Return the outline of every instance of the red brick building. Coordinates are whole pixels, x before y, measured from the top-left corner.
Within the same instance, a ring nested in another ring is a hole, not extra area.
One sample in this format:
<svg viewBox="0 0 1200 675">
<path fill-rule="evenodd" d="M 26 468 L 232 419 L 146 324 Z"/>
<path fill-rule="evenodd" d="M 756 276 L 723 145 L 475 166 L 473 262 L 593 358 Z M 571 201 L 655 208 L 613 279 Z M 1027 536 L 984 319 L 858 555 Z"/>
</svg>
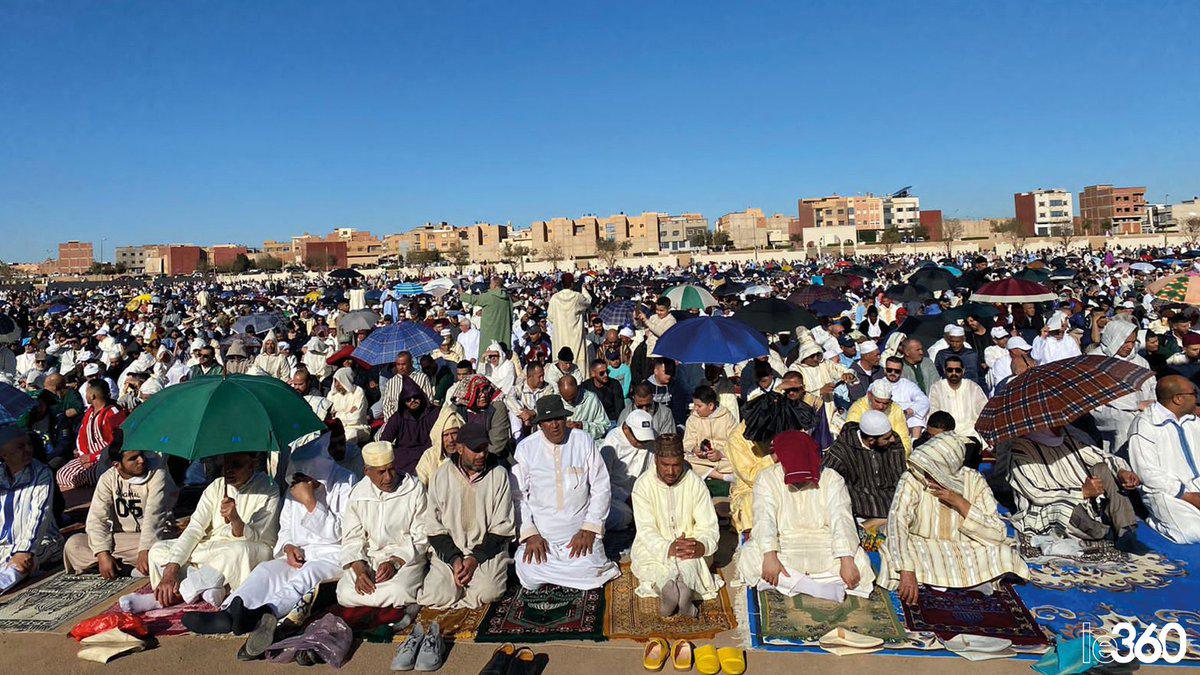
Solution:
<svg viewBox="0 0 1200 675">
<path fill-rule="evenodd" d="M 194 273 L 199 269 L 202 260 L 207 260 L 207 254 L 201 247 L 188 245 L 165 245 L 156 247 L 146 253 L 145 271 L 149 274 L 174 275 L 185 275 Z"/>
<path fill-rule="evenodd" d="M 1093 234 L 1102 234 L 1108 225 L 1112 234 L 1140 234 L 1146 208 L 1145 195 L 1146 187 L 1114 187 L 1110 185 L 1093 185 L 1085 187 L 1079 194 L 1080 217 L 1083 224 L 1091 229 Z"/>
<path fill-rule="evenodd" d="M 230 265 L 237 260 L 238 255 L 246 255 L 248 251 L 247 247 L 230 245 L 220 245 L 208 248 L 208 259 L 211 266 L 215 268 L 221 268 Z"/>
<path fill-rule="evenodd" d="M 89 242 L 70 241 L 58 244 L 58 258 L 53 267 L 54 271 L 63 274 L 86 274 L 94 262 L 93 244 Z"/>
<path fill-rule="evenodd" d="M 919 225 L 925 230 L 928 240 L 938 241 L 942 238 L 943 215 L 941 210 L 921 210 L 919 213 Z"/>
<path fill-rule="evenodd" d="M 328 241 L 301 239 L 300 244 L 299 259 L 306 268 L 317 270 L 326 270 L 347 267 L 347 241 Z"/>
</svg>

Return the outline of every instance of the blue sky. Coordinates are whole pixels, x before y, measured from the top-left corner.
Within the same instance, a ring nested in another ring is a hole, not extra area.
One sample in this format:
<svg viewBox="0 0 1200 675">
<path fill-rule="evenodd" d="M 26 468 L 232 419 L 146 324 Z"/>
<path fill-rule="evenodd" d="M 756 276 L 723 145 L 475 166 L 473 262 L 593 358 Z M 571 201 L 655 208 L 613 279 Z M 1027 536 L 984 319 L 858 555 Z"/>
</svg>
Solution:
<svg viewBox="0 0 1200 675">
<path fill-rule="evenodd" d="M 259 244 L 262 240 L 345 225 L 391 234 L 427 221 L 528 223 L 545 217 L 653 211 L 699 211 L 711 219 L 749 206 L 793 214 L 797 197 L 889 191 L 912 184 L 925 205 L 959 217 L 1012 215 L 1012 192 L 1040 187 L 1079 188 L 1093 182 L 1146 185 L 1152 200 L 1188 198 L 1200 191 L 1200 52 L 1196 48 L 1200 3 L 1073 2 L 833 3 L 638 3 L 90 2 L 6 0 L 0 11 L 0 260 L 41 259 L 59 241 L 75 238 L 115 245 L 168 241 Z"/>
</svg>

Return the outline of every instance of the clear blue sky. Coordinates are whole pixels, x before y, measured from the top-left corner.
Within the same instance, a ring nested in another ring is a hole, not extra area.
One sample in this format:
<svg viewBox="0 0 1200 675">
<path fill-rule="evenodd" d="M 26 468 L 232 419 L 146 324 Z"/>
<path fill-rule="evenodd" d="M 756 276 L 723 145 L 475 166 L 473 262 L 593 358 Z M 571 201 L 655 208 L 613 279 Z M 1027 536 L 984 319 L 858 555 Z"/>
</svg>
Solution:
<svg viewBox="0 0 1200 675">
<path fill-rule="evenodd" d="M 545 217 L 649 211 L 700 211 L 711 219 L 750 206 L 793 214 L 797 197 L 888 191 L 914 184 L 924 206 L 962 217 L 1012 215 L 1012 192 L 1041 187 L 1079 188 L 1093 182 L 1146 185 L 1152 201 L 1200 194 L 1200 2 L 1121 2 L 779 3 L 563 3 L 161 2 L 6 2 L 0 14 L 0 259 L 41 259 L 57 241 L 75 238 L 115 245 L 168 241 L 261 243 L 262 239 L 350 226 L 391 234 L 427 221 L 528 223 Z"/>
</svg>

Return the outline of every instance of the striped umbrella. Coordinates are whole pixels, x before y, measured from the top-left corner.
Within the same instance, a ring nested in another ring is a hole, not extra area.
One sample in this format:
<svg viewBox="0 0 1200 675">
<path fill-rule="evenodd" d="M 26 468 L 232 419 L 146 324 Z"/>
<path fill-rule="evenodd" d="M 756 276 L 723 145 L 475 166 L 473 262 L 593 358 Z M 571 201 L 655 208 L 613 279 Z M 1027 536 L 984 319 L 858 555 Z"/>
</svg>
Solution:
<svg viewBox="0 0 1200 675">
<path fill-rule="evenodd" d="M 672 308 L 679 309 L 695 309 L 702 310 L 706 308 L 716 306 L 718 303 L 714 296 L 705 288 L 690 284 L 685 284 L 671 287 L 662 294 L 671 300 Z"/>
<path fill-rule="evenodd" d="M 352 356 L 371 365 L 380 365 L 393 362 L 400 351 L 407 351 L 416 358 L 437 349 L 441 343 L 441 337 L 436 331 L 423 325 L 409 321 L 404 321 L 375 330 L 366 337 L 353 352 Z"/>
<path fill-rule="evenodd" d="M 650 313 L 644 305 L 628 300 L 622 300 L 610 304 L 602 309 L 599 314 L 599 317 L 604 324 L 610 326 L 632 326 L 634 323 L 634 315 L 639 310 L 646 314 Z"/>
<path fill-rule="evenodd" d="M 1038 283 L 1015 278 L 1010 278 L 987 283 L 982 286 L 971 295 L 970 300 L 974 302 L 1011 304 L 1016 303 L 1035 303 L 1056 300 L 1058 296 L 1047 288 Z"/>
<path fill-rule="evenodd" d="M 420 283 L 412 282 L 404 282 L 406 283 L 401 283 L 394 287 L 393 292 L 396 296 L 402 297 L 420 295 L 426 293 L 425 289 Z"/>
<path fill-rule="evenodd" d="M 1167 301 L 1183 303 L 1191 305 L 1200 303 L 1200 274 L 1193 272 L 1169 275 L 1150 284 L 1147 288 L 1147 292 L 1156 298 Z"/>
<path fill-rule="evenodd" d="M 1119 358 L 1094 355 L 1084 355 L 1052 362 L 1032 368 L 1014 378 L 995 396 L 987 402 L 974 427 L 993 445 L 1001 441 L 1022 436 L 1034 431 L 1061 427 L 1105 404 L 1129 394 L 1135 393 L 1153 375 L 1151 371 Z"/>
</svg>

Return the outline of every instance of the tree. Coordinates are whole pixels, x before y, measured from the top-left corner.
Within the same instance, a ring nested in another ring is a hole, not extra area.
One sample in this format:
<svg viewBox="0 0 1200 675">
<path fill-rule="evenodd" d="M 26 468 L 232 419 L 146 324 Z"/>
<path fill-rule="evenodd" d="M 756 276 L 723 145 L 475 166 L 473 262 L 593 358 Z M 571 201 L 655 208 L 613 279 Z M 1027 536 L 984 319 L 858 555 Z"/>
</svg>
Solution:
<svg viewBox="0 0 1200 675">
<path fill-rule="evenodd" d="M 441 252 L 436 250 L 409 250 L 405 256 L 406 264 L 416 267 L 423 275 L 425 267 L 439 263 L 442 259 Z"/>
<path fill-rule="evenodd" d="M 283 268 L 283 262 L 280 258 L 270 255 L 266 255 L 258 258 L 256 265 L 258 269 L 269 272 L 278 271 Z"/>
<path fill-rule="evenodd" d="M 461 276 L 465 267 L 471 263 L 469 251 L 460 246 L 453 250 L 448 259 L 456 269 L 457 273 Z"/>
<path fill-rule="evenodd" d="M 723 250 L 731 244 L 731 238 L 729 233 L 722 230 L 718 230 L 712 234 L 712 247 Z"/>
<path fill-rule="evenodd" d="M 1000 236 L 1010 243 L 1016 253 L 1021 253 L 1024 249 L 1026 237 L 1020 223 L 1015 219 L 998 220 L 993 222 L 991 227 L 992 233 Z"/>
<path fill-rule="evenodd" d="M 897 245 L 901 243 L 902 237 L 900 230 L 893 225 L 885 228 L 880 237 L 879 242 L 882 246 L 886 256 L 890 256 Z"/>
<path fill-rule="evenodd" d="M 208 273 L 212 268 L 211 264 L 206 256 L 202 254 L 197 262 L 196 268 L 196 272 L 202 273 Z"/>
<path fill-rule="evenodd" d="M 957 219 L 948 219 L 943 222 L 941 229 L 941 236 L 940 240 L 944 245 L 946 249 L 946 254 L 949 258 L 953 253 L 953 246 L 955 242 L 961 240 L 965 232 L 965 228 L 961 220 Z"/>
<path fill-rule="evenodd" d="M 1058 243 L 1065 249 L 1069 249 L 1070 245 L 1078 235 L 1077 229 L 1073 223 L 1068 223 L 1054 226 L 1050 230 L 1050 235 L 1057 239 Z"/>
<path fill-rule="evenodd" d="M 89 274 L 108 275 L 115 274 L 115 267 L 112 263 L 102 262 L 93 262 L 88 271 Z"/>
<path fill-rule="evenodd" d="M 564 255 L 562 247 L 558 242 L 550 242 L 542 249 L 542 260 L 550 262 L 556 266 L 560 262 L 564 259 Z"/>
<path fill-rule="evenodd" d="M 613 269 L 617 261 L 627 255 L 632 246 L 632 242 L 627 239 L 619 242 L 612 239 L 602 239 L 597 242 L 597 249 L 600 257 L 605 261 L 606 265 L 609 269 Z"/>
<path fill-rule="evenodd" d="M 523 274 L 526 259 L 530 252 L 528 246 L 514 244 L 510 241 L 506 241 L 501 249 L 501 258 L 503 262 L 511 266 L 513 272 Z"/>
<path fill-rule="evenodd" d="M 789 235 L 789 240 L 792 244 L 794 250 L 800 250 L 803 246 L 803 234 L 799 233 L 793 233 Z"/>
<path fill-rule="evenodd" d="M 701 232 L 697 231 L 689 236 L 689 243 L 692 248 L 702 248 L 708 246 L 711 241 L 711 232 Z"/>
<path fill-rule="evenodd" d="M 1200 217 L 1193 216 L 1185 220 L 1182 224 L 1180 229 L 1184 236 L 1189 247 L 1195 247 L 1200 240 Z"/>
</svg>

